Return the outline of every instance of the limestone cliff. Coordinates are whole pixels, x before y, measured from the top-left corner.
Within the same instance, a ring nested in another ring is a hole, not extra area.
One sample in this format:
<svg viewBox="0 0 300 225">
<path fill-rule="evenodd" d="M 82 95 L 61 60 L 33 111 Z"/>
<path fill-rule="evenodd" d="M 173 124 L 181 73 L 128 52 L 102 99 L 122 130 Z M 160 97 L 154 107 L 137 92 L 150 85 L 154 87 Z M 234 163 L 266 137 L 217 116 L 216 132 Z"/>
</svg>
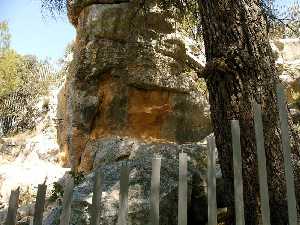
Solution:
<svg viewBox="0 0 300 225">
<path fill-rule="evenodd" d="M 152 143 L 166 143 L 170 142 L 181 143 L 196 142 L 208 135 L 211 129 L 206 100 L 198 91 L 196 78 L 190 75 L 190 69 L 187 65 L 188 57 L 185 44 L 177 33 L 175 18 L 166 10 L 162 10 L 156 0 L 148 1 L 143 6 L 137 1 L 87 0 L 85 1 L 70 1 L 68 10 L 70 20 L 77 30 L 74 58 L 64 89 L 60 92 L 60 100 L 58 116 L 61 122 L 58 128 L 60 146 L 66 154 L 65 162 L 70 162 L 72 167 L 85 171 L 91 170 L 93 163 L 92 153 L 96 150 L 92 147 L 106 138 L 114 136 L 133 138 Z"/>
<path fill-rule="evenodd" d="M 300 57 L 299 53 L 300 45 L 300 41 L 297 37 L 296 39 L 279 39 L 271 41 L 272 46 L 278 57 L 277 60 L 277 65 L 279 69 L 280 74 L 280 78 L 286 86 L 286 91 L 289 105 L 289 109 L 292 115 L 293 119 L 295 123 L 296 129 L 299 133 L 300 111 L 300 70 L 299 61 Z"/>
</svg>

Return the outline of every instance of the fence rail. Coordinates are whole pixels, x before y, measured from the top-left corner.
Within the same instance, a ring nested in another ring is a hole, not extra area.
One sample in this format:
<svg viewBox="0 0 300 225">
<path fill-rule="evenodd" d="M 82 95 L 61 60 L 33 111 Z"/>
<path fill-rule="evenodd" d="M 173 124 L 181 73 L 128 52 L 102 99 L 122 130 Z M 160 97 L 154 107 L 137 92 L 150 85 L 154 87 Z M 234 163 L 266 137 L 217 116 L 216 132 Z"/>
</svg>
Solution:
<svg viewBox="0 0 300 225">
<path fill-rule="evenodd" d="M 285 95 L 283 86 L 278 84 L 277 89 L 278 108 L 279 112 L 282 143 L 282 150 L 284 154 L 284 158 L 285 174 L 287 182 L 288 209 L 289 225 L 297 225 L 297 214 L 294 179 L 291 162 L 291 156 L 290 139 Z M 253 111 L 258 163 L 258 171 L 260 190 L 262 219 L 263 225 L 270 225 L 270 215 L 266 162 L 261 106 L 253 100 L 252 107 Z M 240 128 L 238 120 L 232 120 L 231 125 L 233 154 L 234 176 L 234 187 L 236 218 L 236 225 L 245 225 L 244 213 L 243 190 L 242 165 L 240 138 Z M 207 137 L 208 147 L 208 225 L 217 225 L 216 179 L 216 150 L 214 137 Z M 187 166 L 188 158 L 186 153 L 179 153 L 178 210 L 178 225 L 187 225 Z M 152 160 L 151 192 L 150 201 L 150 220 L 152 225 L 159 225 L 160 180 L 161 158 L 156 156 Z M 126 225 L 128 221 L 128 205 L 129 171 L 128 165 L 123 165 L 121 169 L 120 180 L 120 203 L 117 225 Z M 91 225 L 98 225 L 100 220 L 102 189 L 104 181 L 101 167 L 96 172 L 96 176 L 93 191 L 91 218 Z M 63 204 L 63 209 L 60 218 L 60 225 L 69 225 L 71 213 L 72 196 L 74 185 L 74 179 L 69 175 L 64 189 Z M 42 225 L 42 221 L 44 209 L 47 185 L 43 184 L 38 186 L 33 225 Z M 11 192 L 5 225 L 15 225 L 20 190 L 19 188 Z"/>
</svg>

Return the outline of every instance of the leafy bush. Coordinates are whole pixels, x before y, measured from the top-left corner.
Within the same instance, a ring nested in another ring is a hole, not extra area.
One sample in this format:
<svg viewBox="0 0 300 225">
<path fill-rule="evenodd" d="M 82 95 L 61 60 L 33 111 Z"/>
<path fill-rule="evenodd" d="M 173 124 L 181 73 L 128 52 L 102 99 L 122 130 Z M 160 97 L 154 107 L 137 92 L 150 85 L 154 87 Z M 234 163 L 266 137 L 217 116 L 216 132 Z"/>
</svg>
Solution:
<svg viewBox="0 0 300 225">
<path fill-rule="evenodd" d="M 5 136 L 29 129 L 34 128 L 36 119 L 41 112 L 39 112 L 36 106 L 40 97 L 46 95 L 52 85 L 56 85 L 63 80 L 64 73 L 55 71 L 49 62 L 39 60 L 34 56 L 29 55 L 23 56 L 19 54 L 9 47 L 9 40 L 10 36 L 8 30 L 8 24 L 0 21 L 0 136 Z"/>
<path fill-rule="evenodd" d="M 72 176 L 74 180 L 74 184 L 75 186 L 78 185 L 84 181 L 84 173 L 82 172 L 77 172 L 71 171 L 69 172 L 71 176 Z"/>
<path fill-rule="evenodd" d="M 40 62 L 35 57 L 29 56 L 21 56 L 10 50 L 7 50 L 4 54 L 0 61 L 0 126 L 2 129 L 2 135 L 7 135 L 33 128 L 35 125 L 35 120 L 41 112 L 39 112 L 36 106 L 41 96 L 47 95 L 50 86 L 60 80 L 59 74 L 54 72 L 51 66 L 48 62 Z"/>
<path fill-rule="evenodd" d="M 4 50 L 4 49 L 8 49 L 9 48 L 11 36 L 9 32 L 9 29 L 7 21 L 6 21 L 1 22 L 0 20 L 0 52 Z"/>
<path fill-rule="evenodd" d="M 53 185 L 53 189 L 51 195 L 49 199 L 49 201 L 53 202 L 57 200 L 58 198 L 62 198 L 64 193 L 63 186 L 58 182 L 54 182 Z"/>
<path fill-rule="evenodd" d="M 62 185 L 58 182 L 54 182 L 53 185 L 53 189 L 51 195 L 49 199 L 52 203 L 53 202 L 60 198 L 63 198 L 64 190 Z M 76 186 L 83 182 L 84 180 L 84 176 L 83 172 L 78 172 L 70 171 L 69 173 L 72 177 L 74 180 L 74 185 Z"/>
</svg>

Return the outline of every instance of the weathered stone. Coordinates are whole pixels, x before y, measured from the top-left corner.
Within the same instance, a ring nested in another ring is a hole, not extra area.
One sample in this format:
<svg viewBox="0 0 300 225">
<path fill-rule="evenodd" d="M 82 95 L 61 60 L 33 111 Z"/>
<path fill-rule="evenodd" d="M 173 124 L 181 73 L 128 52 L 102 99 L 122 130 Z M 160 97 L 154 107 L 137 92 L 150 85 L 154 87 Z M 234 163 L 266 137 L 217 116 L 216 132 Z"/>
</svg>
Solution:
<svg viewBox="0 0 300 225">
<path fill-rule="evenodd" d="M 65 86 L 60 95 L 58 135 L 60 147 L 65 151 L 65 158 L 73 168 L 88 173 L 101 165 L 104 171 L 104 190 L 102 197 L 101 224 L 115 224 L 117 220 L 119 202 L 119 174 L 122 163 L 130 161 L 129 208 L 129 224 L 149 224 L 151 161 L 153 154 L 159 153 L 162 157 L 161 182 L 161 224 L 168 225 L 177 224 L 178 155 L 181 150 L 189 154 L 189 171 L 188 180 L 189 186 L 188 199 L 190 211 L 194 213 L 190 218 L 195 218 L 194 224 L 207 220 L 206 192 L 205 147 L 196 143 L 208 135 L 211 131 L 207 100 L 199 90 L 198 79 L 189 72 L 193 69 L 200 70 L 203 65 L 197 58 L 191 57 L 190 46 L 186 46 L 182 36 L 177 35 L 175 20 L 167 10 L 162 10 L 158 5 L 158 0 L 146 1 L 142 9 L 139 1 L 88 0 L 84 1 L 75 0 L 69 2 L 69 18 L 76 27 L 77 33 L 73 60 Z M 75 188 L 71 224 L 88 224 L 94 173 L 88 175 L 83 183 Z M 45 224 L 56 224 L 61 210 L 57 209 L 47 218 Z M 196 217 L 195 207 L 203 207 L 203 214 Z"/>
<path fill-rule="evenodd" d="M 205 167 L 206 153 L 206 148 L 205 144 L 185 144 L 181 145 L 171 144 L 160 144 L 140 142 L 135 139 L 125 139 L 116 137 L 102 140 L 94 150 L 98 152 L 95 153 L 94 169 L 101 165 L 104 176 L 104 183 L 101 204 L 101 225 L 107 225 L 116 224 L 117 220 L 119 203 L 120 173 L 121 166 L 126 163 L 130 169 L 129 182 L 129 206 L 128 225 L 149 225 L 150 207 L 151 162 L 154 154 L 158 154 L 162 156 L 160 202 L 160 224 L 167 225 L 172 225 L 177 224 L 178 181 L 178 159 L 179 153 L 183 151 L 188 154 L 188 200 L 189 224 L 205 224 L 207 221 L 207 216 L 206 171 Z M 94 172 L 86 176 L 85 181 L 74 189 L 71 224 L 89 224 L 94 180 Z M 225 207 L 222 202 L 224 191 L 222 183 L 220 179 L 220 170 L 218 166 L 217 184 L 218 188 L 218 206 Z M 44 224 L 51 225 L 55 225 L 59 216 L 60 210 L 57 207 L 44 222 Z"/>
<path fill-rule="evenodd" d="M 279 70 L 281 80 L 282 80 L 285 85 L 286 89 L 286 93 L 288 102 L 289 103 L 290 113 L 295 124 L 299 124 L 300 120 L 300 57 L 299 53 L 300 45 L 300 41 L 297 37 L 296 39 L 281 39 L 275 40 L 271 42 L 272 46 L 278 57 L 277 62 L 277 66 Z M 297 127 L 293 127 L 294 131 L 299 132 Z M 295 142 L 299 142 L 297 136 Z"/>
<path fill-rule="evenodd" d="M 68 14 L 70 21 L 74 24 L 72 25 L 77 25 L 80 12 L 86 7 L 93 4 L 112 4 L 116 3 L 116 4 L 124 2 L 129 2 L 129 0 L 71 0 L 73 1 L 68 1 Z"/>
<path fill-rule="evenodd" d="M 60 148 L 65 151 L 65 160 L 69 161 L 74 168 L 88 169 L 92 167 L 91 160 L 93 160 L 92 154 L 89 150 L 91 144 L 101 139 L 116 136 L 136 138 L 142 141 L 149 141 L 159 143 L 185 143 L 199 141 L 210 133 L 211 127 L 206 99 L 199 91 L 196 78 L 189 75 L 189 70 L 186 46 L 181 38 L 176 33 L 174 20 L 167 10 L 160 9 L 153 0 L 146 3 L 146 11 L 141 10 L 139 1 L 124 2 L 120 1 L 71 1 L 69 11 L 76 19 L 77 38 L 75 45 L 74 59 L 63 91 L 60 95 L 59 118 L 61 122 L 58 127 Z"/>
</svg>

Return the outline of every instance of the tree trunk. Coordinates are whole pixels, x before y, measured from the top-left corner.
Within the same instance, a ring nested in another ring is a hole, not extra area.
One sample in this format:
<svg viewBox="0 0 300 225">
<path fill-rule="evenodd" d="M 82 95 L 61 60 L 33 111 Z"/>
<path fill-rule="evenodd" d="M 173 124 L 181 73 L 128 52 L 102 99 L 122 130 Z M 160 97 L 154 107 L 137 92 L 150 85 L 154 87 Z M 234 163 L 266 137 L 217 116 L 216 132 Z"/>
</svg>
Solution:
<svg viewBox="0 0 300 225">
<path fill-rule="evenodd" d="M 288 224 L 285 180 L 283 164 L 283 155 L 281 151 L 278 124 L 279 119 L 277 110 L 275 86 L 278 81 L 275 60 L 269 42 L 264 15 L 259 5 L 259 0 L 199 0 L 207 63 L 203 76 L 206 80 L 210 96 L 211 114 L 222 171 L 228 193 L 227 202 L 231 215 L 226 224 L 233 224 L 234 205 L 233 186 L 233 170 L 231 137 L 230 120 L 235 119 L 240 120 L 241 132 L 241 141 L 243 164 L 243 181 L 245 208 L 245 224 L 250 225 L 259 224 L 259 192 L 255 136 L 251 102 L 252 98 L 262 105 L 268 178 L 271 214 L 271 225 L 277 225 Z"/>
</svg>

